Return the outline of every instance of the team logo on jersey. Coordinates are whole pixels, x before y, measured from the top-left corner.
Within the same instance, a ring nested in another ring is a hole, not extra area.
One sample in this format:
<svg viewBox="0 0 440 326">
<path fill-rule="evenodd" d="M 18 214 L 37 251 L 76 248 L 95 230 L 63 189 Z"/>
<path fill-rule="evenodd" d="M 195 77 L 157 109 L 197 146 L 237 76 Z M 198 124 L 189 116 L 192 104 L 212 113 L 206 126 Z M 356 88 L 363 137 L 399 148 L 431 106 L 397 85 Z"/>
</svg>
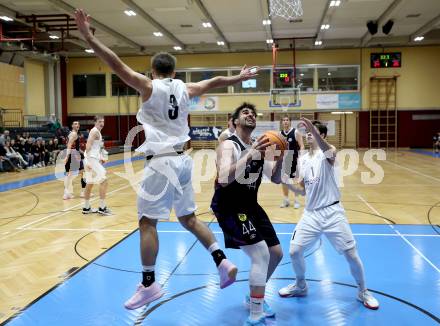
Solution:
<svg viewBox="0 0 440 326">
<path fill-rule="evenodd" d="M 292 142 L 292 138 L 288 138 L 288 142 Z"/>
<path fill-rule="evenodd" d="M 238 217 L 241 222 L 245 222 L 247 219 L 247 215 L 245 214 L 240 214 L 242 213 L 238 214 Z"/>
</svg>

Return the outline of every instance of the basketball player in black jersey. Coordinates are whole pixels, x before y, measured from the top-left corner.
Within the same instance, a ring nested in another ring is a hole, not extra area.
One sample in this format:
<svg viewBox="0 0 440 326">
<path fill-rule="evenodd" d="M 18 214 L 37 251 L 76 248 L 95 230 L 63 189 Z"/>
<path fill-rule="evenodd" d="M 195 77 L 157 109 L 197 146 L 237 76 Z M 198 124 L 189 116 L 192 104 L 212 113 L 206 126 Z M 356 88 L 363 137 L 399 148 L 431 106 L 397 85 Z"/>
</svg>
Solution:
<svg viewBox="0 0 440 326">
<path fill-rule="evenodd" d="M 286 139 L 288 143 L 288 154 L 285 158 L 286 165 L 285 174 L 290 179 L 295 178 L 298 157 L 300 152 L 304 150 L 304 144 L 302 136 L 299 131 L 291 126 L 291 121 L 290 117 L 286 115 L 282 118 L 281 123 L 282 128 L 281 133 Z M 290 206 L 290 203 L 288 195 L 289 193 L 289 186 L 287 182 L 286 183 L 282 182 L 282 191 L 284 196 L 283 201 L 280 207 L 283 208 Z M 297 209 L 300 207 L 300 204 L 296 197 L 295 191 L 293 192 L 294 196 L 294 208 Z"/>
<path fill-rule="evenodd" d="M 79 131 L 80 125 L 78 121 L 74 121 L 72 124 L 72 130 L 68 136 L 68 142 L 66 152 L 66 156 L 64 160 L 65 169 L 66 175 L 64 182 L 64 192 L 63 199 L 66 200 L 73 198 L 73 187 L 72 183 L 73 179 L 73 172 L 79 171 L 79 174 L 81 178 L 81 185 L 82 189 L 79 197 L 84 197 L 84 193 L 86 184 L 83 174 L 84 170 L 83 159 L 84 159 L 84 155 L 80 148 L 80 136 Z"/>
<path fill-rule="evenodd" d="M 257 201 L 257 194 L 262 178 L 263 170 L 276 183 L 281 183 L 282 158 L 275 165 L 271 162 L 265 163 L 264 156 L 265 150 L 269 145 L 269 140 L 263 136 L 252 143 L 251 134 L 256 125 L 256 111 L 254 105 L 244 102 L 233 114 L 235 133 L 220 144 L 217 150 L 217 177 L 211 207 L 224 233 L 225 243 L 226 248 L 242 249 L 250 257 L 252 265 L 249 278 L 250 288 L 250 297 L 245 298 L 250 307 L 250 316 L 244 325 L 264 325 L 265 317 L 274 317 L 274 313 L 264 300 L 265 287 L 267 282 L 282 258 L 282 249 L 274 229 L 266 213 Z"/>
</svg>

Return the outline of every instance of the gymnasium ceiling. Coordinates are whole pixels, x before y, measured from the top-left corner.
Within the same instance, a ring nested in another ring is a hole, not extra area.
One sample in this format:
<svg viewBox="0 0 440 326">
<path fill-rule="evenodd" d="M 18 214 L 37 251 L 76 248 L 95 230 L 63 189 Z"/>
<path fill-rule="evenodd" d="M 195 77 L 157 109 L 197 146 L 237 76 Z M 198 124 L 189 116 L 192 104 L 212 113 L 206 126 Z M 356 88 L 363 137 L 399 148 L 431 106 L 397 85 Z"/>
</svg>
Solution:
<svg viewBox="0 0 440 326">
<path fill-rule="evenodd" d="M 265 41 L 273 38 L 281 47 L 290 48 L 292 40 L 276 41 L 283 38 L 294 39 L 296 48 L 340 48 L 440 44 L 440 0 L 341 0 L 340 7 L 329 7 L 331 0 L 303 0 L 304 14 L 300 21 L 290 22 L 278 17 L 273 17 L 270 25 L 263 26 L 262 20 L 269 18 L 269 0 L 0 0 L 0 16 L 5 15 L 15 19 L 12 23 L 2 21 L 4 37 L 16 37 L 25 35 L 8 32 L 32 23 L 26 22 L 22 15 L 33 15 L 72 14 L 74 8 L 84 8 L 92 17 L 96 36 L 119 54 L 132 54 L 151 53 L 162 50 L 178 53 L 232 52 L 250 50 L 269 50 L 272 46 Z M 65 54 L 72 56 L 86 56 L 91 54 L 85 53 L 86 44 L 80 39 L 77 31 L 73 30 L 63 44 L 58 40 L 49 39 L 49 34 L 44 32 L 44 28 L 38 28 L 34 51 Z M 7 53 L 30 50 L 32 45 L 27 41 L 20 42 L 0 42 L 1 49 Z M 373 36 L 368 33 L 366 22 L 371 20 L 379 22 L 379 32 Z M 389 35 L 382 34 L 382 25 L 391 19 L 395 22 Z M 134 10 L 136 16 L 126 16 L 124 10 Z M 207 28 L 202 27 L 202 22 L 210 22 L 213 27 Z M 330 24 L 329 30 L 321 30 L 321 24 Z M 421 42 L 414 42 L 415 36 L 425 36 Z M 321 40 L 323 45 L 315 46 L 315 40 Z M 161 32 L 163 37 L 154 36 L 153 32 Z M 179 51 L 174 50 L 173 46 L 179 46 L 183 49 Z M 217 41 L 223 41 L 225 45 L 218 45 Z M 59 32 L 50 32 L 59 36 Z"/>
</svg>

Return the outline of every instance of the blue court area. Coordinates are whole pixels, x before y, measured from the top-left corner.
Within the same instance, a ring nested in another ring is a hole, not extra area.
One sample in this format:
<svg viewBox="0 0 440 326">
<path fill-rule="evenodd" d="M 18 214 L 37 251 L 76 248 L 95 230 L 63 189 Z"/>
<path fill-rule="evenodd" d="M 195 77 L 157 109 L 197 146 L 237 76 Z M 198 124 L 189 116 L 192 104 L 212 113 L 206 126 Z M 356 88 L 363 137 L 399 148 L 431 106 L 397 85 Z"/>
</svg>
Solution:
<svg viewBox="0 0 440 326">
<path fill-rule="evenodd" d="M 176 223 L 160 223 L 160 249 L 157 269 L 157 278 L 165 287 L 167 294 L 158 301 L 135 311 L 124 310 L 123 302 L 131 296 L 141 277 L 138 246 L 140 234 L 136 231 L 32 304 L 20 314 L 10 321 L 8 325 L 140 325 L 242 325 L 248 314 L 243 302 L 248 290 L 249 259 L 239 250 L 226 250 L 227 255 L 239 266 L 238 282 L 223 290 L 218 289 L 216 268 L 209 254 L 193 236 Z M 309 281 L 309 295 L 304 298 L 280 298 L 277 293 L 278 289 L 293 281 L 293 274 L 288 251 L 290 237 L 294 224 L 277 224 L 276 229 L 282 244 L 285 256 L 268 284 L 266 299 L 277 314 L 275 319 L 266 319 L 268 325 L 438 325 L 440 315 L 440 236 L 431 226 L 395 225 L 394 229 L 387 225 L 351 225 L 366 269 L 367 284 L 381 303 L 380 309 L 376 311 L 366 309 L 355 299 L 357 291 L 344 258 L 336 253 L 325 238 L 307 253 L 307 277 Z M 213 223 L 209 226 L 214 230 L 218 238 L 223 239 L 217 224 Z"/>
</svg>

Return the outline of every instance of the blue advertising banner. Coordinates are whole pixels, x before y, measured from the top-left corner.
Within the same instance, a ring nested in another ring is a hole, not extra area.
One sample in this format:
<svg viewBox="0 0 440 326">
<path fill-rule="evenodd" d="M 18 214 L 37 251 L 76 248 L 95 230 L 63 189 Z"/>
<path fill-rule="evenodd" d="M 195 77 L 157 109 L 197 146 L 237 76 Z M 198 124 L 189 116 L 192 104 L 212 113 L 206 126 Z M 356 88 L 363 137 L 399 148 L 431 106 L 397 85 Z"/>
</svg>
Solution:
<svg viewBox="0 0 440 326">
<path fill-rule="evenodd" d="M 200 140 L 202 141 L 217 140 L 222 131 L 222 127 L 216 126 L 217 127 L 202 126 L 199 126 L 195 127 L 190 127 L 190 132 L 189 137 L 190 135 L 191 140 Z"/>
<path fill-rule="evenodd" d="M 338 108 L 341 109 L 360 109 L 361 107 L 361 98 L 359 93 L 340 93 L 339 95 L 338 93 L 339 100 L 339 104 Z"/>
</svg>

